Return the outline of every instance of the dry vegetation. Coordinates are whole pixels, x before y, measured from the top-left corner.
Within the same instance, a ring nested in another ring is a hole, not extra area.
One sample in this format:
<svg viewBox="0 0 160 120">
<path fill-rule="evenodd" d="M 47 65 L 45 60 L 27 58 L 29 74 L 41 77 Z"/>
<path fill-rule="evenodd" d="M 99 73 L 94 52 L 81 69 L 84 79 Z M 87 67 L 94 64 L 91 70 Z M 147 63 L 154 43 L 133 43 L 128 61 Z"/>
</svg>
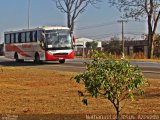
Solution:
<svg viewBox="0 0 160 120">
<path fill-rule="evenodd" d="M 114 108 L 110 102 L 104 99 L 100 99 L 90 98 L 88 106 L 83 105 L 77 93 L 78 90 L 84 89 L 83 85 L 78 85 L 75 81 L 70 79 L 77 73 L 60 72 L 49 70 L 34 69 L 30 68 L 12 67 L 2 67 L 0 70 L 0 114 L 5 114 L 26 115 L 31 116 L 38 115 L 42 117 L 41 115 L 48 114 L 64 115 L 69 114 L 75 119 L 75 117 L 73 117 L 75 114 L 84 116 L 86 114 L 115 114 Z M 126 104 L 124 108 L 121 112 L 121 114 L 160 114 L 160 79 L 151 79 L 150 82 L 150 86 L 145 89 L 146 91 L 144 96 L 136 98 L 135 101 L 126 100 Z"/>
</svg>

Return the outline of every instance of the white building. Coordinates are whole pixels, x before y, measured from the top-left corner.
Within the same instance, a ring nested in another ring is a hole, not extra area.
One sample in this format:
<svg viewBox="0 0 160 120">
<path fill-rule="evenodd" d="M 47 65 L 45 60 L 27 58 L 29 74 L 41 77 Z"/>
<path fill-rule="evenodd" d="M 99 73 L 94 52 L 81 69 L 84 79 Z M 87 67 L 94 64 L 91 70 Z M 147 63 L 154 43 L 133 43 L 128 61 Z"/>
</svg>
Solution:
<svg viewBox="0 0 160 120">
<path fill-rule="evenodd" d="M 97 47 L 100 48 L 102 48 L 102 43 L 99 41 L 94 40 L 87 38 L 77 38 L 75 44 L 77 47 L 81 47 L 79 46 L 86 48 L 86 42 L 91 42 L 96 41 L 98 43 Z"/>
<path fill-rule="evenodd" d="M 87 54 L 87 50 L 88 52 L 86 45 L 87 42 L 91 42 L 96 41 L 98 43 L 97 47 L 100 51 L 102 48 L 102 43 L 99 41 L 94 40 L 87 38 L 77 38 L 75 44 L 75 55 L 82 56 L 83 55 L 84 57 L 84 54 Z"/>
</svg>

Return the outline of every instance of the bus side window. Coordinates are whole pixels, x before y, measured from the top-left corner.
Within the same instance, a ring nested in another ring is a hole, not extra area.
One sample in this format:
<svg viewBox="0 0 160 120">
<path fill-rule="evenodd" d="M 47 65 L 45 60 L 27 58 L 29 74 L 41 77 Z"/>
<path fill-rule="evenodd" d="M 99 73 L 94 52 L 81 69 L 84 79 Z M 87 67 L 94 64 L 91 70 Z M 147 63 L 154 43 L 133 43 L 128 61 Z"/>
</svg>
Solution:
<svg viewBox="0 0 160 120">
<path fill-rule="evenodd" d="M 8 44 L 10 43 L 10 34 L 5 34 L 5 43 Z"/>
<path fill-rule="evenodd" d="M 33 34 L 33 42 L 36 42 L 37 40 L 37 31 L 34 31 Z"/>
<path fill-rule="evenodd" d="M 26 39 L 25 41 L 25 33 L 23 33 L 25 32 L 21 33 L 21 42 L 24 43 L 25 43 Z"/>
<path fill-rule="evenodd" d="M 42 35 L 43 33 L 43 31 L 37 31 L 37 39 L 40 41 L 44 41 L 44 36 Z"/>
<path fill-rule="evenodd" d="M 14 43 L 14 33 L 12 33 L 11 36 L 11 43 Z"/>
<path fill-rule="evenodd" d="M 15 39 L 15 43 L 18 43 L 19 42 L 18 39 L 19 34 L 17 33 L 14 35 L 16 36 Z"/>
<path fill-rule="evenodd" d="M 30 32 L 26 32 L 26 42 L 30 42 Z"/>
<path fill-rule="evenodd" d="M 14 33 L 14 43 L 16 43 L 16 33 Z"/>
<path fill-rule="evenodd" d="M 18 42 L 21 43 L 21 33 L 19 33 L 18 36 Z"/>
<path fill-rule="evenodd" d="M 33 36 L 32 38 L 33 34 L 31 31 L 29 36 L 30 38 L 30 42 L 34 41 L 33 40 Z"/>
</svg>

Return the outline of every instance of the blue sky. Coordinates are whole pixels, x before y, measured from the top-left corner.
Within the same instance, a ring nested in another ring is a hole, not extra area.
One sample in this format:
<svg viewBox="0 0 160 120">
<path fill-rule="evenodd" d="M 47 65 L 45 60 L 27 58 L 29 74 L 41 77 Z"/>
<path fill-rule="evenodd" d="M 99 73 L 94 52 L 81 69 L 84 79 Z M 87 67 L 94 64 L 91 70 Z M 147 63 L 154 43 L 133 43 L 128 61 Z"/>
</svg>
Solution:
<svg viewBox="0 0 160 120">
<path fill-rule="evenodd" d="M 89 6 L 84 13 L 80 15 L 76 21 L 75 35 L 78 37 L 86 37 L 98 39 L 109 39 L 109 37 L 111 37 L 115 35 L 119 35 L 120 37 L 121 29 L 121 24 L 116 21 L 120 19 L 121 14 L 116 8 L 112 7 L 111 7 L 106 1 L 98 5 L 99 7 L 98 9 L 92 6 Z M 1 0 L 0 9 L 0 13 L 1 17 L 0 22 L 0 42 L 4 41 L 3 40 L 3 35 L 4 31 L 13 30 L 23 29 L 27 28 L 27 24 L 28 4 L 28 0 Z M 60 25 L 65 26 L 66 24 L 66 18 L 65 14 L 59 11 L 56 7 L 55 3 L 50 0 L 31 0 L 30 19 L 30 27 L 32 28 L 40 26 L 49 25 Z M 125 34 L 126 32 L 126 36 L 130 34 L 133 37 L 137 37 L 137 34 L 147 33 L 146 26 L 145 28 L 146 24 L 145 22 L 135 22 L 132 20 L 125 24 L 124 29 Z M 142 35 L 138 35 L 139 38 Z"/>
</svg>

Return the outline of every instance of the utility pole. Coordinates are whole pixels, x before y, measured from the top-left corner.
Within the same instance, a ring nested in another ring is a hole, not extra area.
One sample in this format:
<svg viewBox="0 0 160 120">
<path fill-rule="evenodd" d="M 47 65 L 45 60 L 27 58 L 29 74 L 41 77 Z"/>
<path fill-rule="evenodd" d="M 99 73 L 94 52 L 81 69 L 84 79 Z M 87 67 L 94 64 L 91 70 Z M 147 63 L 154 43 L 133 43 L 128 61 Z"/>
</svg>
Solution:
<svg viewBox="0 0 160 120">
<path fill-rule="evenodd" d="M 83 40 L 83 58 L 85 58 L 85 42 Z"/>
<path fill-rule="evenodd" d="M 122 56 L 124 59 L 125 54 L 124 56 L 124 22 L 127 22 L 127 20 L 118 20 L 118 22 L 122 24 Z"/>
<path fill-rule="evenodd" d="M 30 27 L 30 0 L 28 0 L 28 30 Z"/>
</svg>

